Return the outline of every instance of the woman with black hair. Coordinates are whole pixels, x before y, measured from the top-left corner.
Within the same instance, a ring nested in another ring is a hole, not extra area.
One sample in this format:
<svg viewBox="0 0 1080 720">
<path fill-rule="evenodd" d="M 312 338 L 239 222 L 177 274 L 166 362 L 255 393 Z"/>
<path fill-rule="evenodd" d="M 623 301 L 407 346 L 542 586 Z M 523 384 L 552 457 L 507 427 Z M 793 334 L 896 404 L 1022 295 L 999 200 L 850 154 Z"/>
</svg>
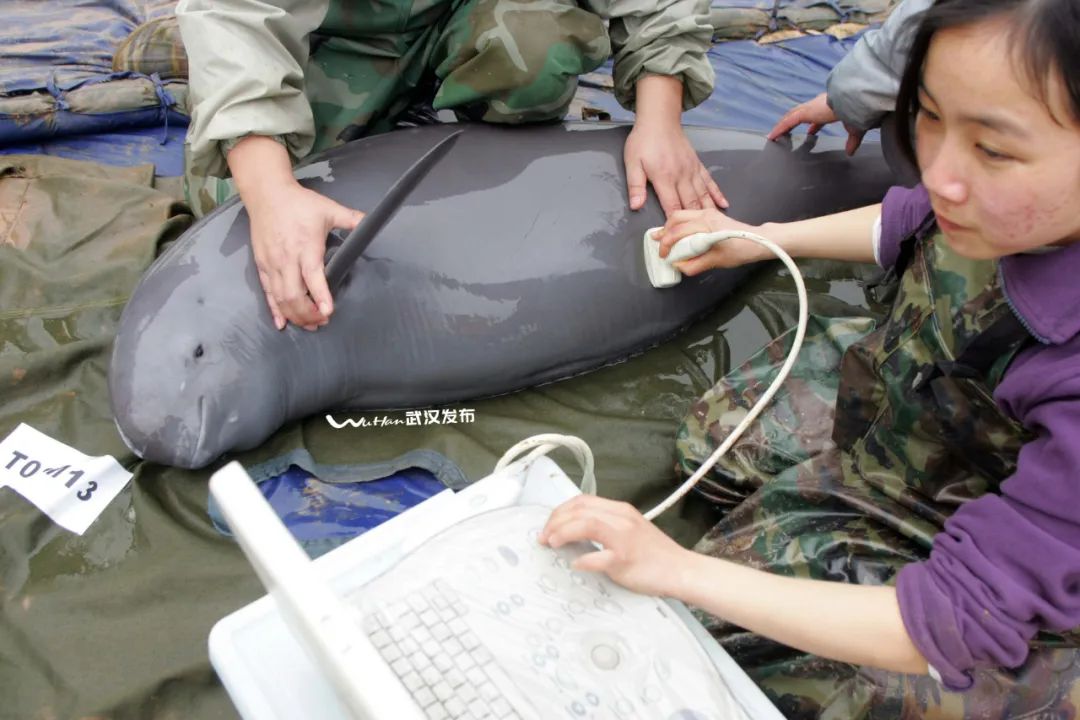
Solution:
<svg viewBox="0 0 1080 720">
<path fill-rule="evenodd" d="M 628 505 L 581 497 L 555 510 L 541 538 L 551 546 L 589 538 L 604 548 L 579 560 L 580 569 L 603 572 L 638 591 L 677 597 L 701 609 L 726 647 L 792 718 L 1074 717 L 1080 702 L 1080 344 L 1080 39 L 1080 4 L 1075 0 L 940 0 L 918 19 L 897 107 L 903 144 L 918 164 L 922 185 L 891 190 L 880 205 L 815 219 L 749 228 L 717 211 L 676 212 L 663 231 L 664 252 L 687 234 L 742 228 L 770 237 L 794 256 L 876 261 L 896 277 L 891 309 L 883 319 L 816 318 L 797 365 L 774 403 L 698 488 L 727 510 L 721 521 L 691 553 L 672 543 Z M 680 468 L 691 473 L 756 402 L 791 340 L 787 335 L 733 372 L 693 407 L 677 437 Z M 680 265 L 687 275 L 766 259 L 756 244 L 732 239 Z"/>
</svg>

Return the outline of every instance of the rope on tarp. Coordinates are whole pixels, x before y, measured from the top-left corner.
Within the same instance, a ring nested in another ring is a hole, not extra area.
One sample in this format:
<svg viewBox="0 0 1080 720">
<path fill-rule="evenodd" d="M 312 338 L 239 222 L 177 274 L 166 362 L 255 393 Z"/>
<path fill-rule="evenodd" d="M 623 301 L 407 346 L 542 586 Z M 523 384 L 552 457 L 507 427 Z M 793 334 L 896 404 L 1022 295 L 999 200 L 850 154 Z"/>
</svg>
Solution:
<svg viewBox="0 0 1080 720">
<path fill-rule="evenodd" d="M 45 90 L 53 97 L 56 109 L 60 111 L 66 111 L 70 110 L 70 106 L 64 96 L 64 91 L 59 86 L 56 79 L 56 73 L 54 72 L 49 75 Z"/>
<path fill-rule="evenodd" d="M 153 81 L 155 92 L 163 118 L 163 129 L 162 138 L 159 144 L 164 145 L 168 142 L 169 118 L 169 110 L 177 104 L 175 99 L 168 91 L 165 87 L 158 73 L 154 73 L 148 77 Z"/>
<path fill-rule="evenodd" d="M 163 127 L 162 144 L 166 144 L 170 125 L 175 122 L 183 124 L 187 121 L 187 82 L 164 80 L 156 73 L 149 75 L 127 71 L 63 82 L 55 72 L 49 75 L 40 90 L 0 95 L 0 144 L 14 144 L 72 135 L 112 131 L 117 127 Z"/>
</svg>

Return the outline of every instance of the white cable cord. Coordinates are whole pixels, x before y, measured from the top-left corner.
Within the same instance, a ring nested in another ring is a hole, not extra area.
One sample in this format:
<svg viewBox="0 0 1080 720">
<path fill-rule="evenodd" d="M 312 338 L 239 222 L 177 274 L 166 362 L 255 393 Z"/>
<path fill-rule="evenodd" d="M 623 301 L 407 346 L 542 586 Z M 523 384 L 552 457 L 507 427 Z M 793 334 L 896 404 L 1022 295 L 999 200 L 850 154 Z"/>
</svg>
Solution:
<svg viewBox="0 0 1080 720">
<path fill-rule="evenodd" d="M 523 461 L 527 463 L 560 447 L 565 447 L 571 451 L 582 470 L 581 491 L 586 494 L 596 494 L 596 481 L 594 471 L 594 460 L 592 452 L 587 443 L 576 436 L 553 434 L 540 434 L 523 440 L 506 451 L 495 466 L 495 471 L 501 470 L 512 462 L 525 451 L 532 450 Z"/>
<path fill-rule="evenodd" d="M 768 404 L 786 379 L 797 358 L 804 338 L 808 319 L 808 301 L 803 278 L 792 258 L 782 249 L 771 241 L 759 235 L 743 231 L 724 231 L 707 235 L 715 239 L 712 244 L 731 238 L 743 238 L 754 242 L 766 248 L 780 259 L 791 273 L 796 286 L 799 302 L 799 311 L 797 327 L 791 350 L 770 386 L 743 419 L 705 462 L 671 495 L 655 507 L 644 514 L 647 519 L 652 520 L 677 502 L 693 488 L 705 474 L 709 472 Z"/>
<path fill-rule="evenodd" d="M 710 247 L 727 239 L 740 238 L 752 241 L 766 248 L 780 259 L 791 273 L 796 286 L 799 302 L 798 322 L 791 350 L 770 386 L 742 420 L 704 463 L 676 490 L 658 505 L 644 514 L 645 518 L 652 520 L 684 497 L 714 466 L 765 408 L 786 379 L 801 348 L 808 320 L 808 301 L 803 278 L 792 258 L 773 242 L 759 235 L 744 231 L 723 231 L 714 233 L 701 234 Z M 496 465 L 496 471 L 500 470 L 525 451 L 532 449 L 525 461 L 530 461 L 559 447 L 566 447 L 572 451 L 583 471 L 581 490 L 587 494 L 596 494 L 593 454 L 587 444 L 579 438 L 567 435 L 543 434 L 523 440 L 506 452 Z"/>
</svg>

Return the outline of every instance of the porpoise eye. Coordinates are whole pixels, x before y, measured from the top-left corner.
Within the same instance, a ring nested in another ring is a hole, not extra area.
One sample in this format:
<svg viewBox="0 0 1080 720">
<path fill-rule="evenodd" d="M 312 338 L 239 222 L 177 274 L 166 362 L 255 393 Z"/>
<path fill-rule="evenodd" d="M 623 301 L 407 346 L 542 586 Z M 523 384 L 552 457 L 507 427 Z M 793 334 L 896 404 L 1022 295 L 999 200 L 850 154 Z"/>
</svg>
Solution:
<svg viewBox="0 0 1080 720">
<path fill-rule="evenodd" d="M 204 354 L 204 347 L 200 344 L 195 348 L 194 353 L 194 358 L 201 358 Z"/>
</svg>

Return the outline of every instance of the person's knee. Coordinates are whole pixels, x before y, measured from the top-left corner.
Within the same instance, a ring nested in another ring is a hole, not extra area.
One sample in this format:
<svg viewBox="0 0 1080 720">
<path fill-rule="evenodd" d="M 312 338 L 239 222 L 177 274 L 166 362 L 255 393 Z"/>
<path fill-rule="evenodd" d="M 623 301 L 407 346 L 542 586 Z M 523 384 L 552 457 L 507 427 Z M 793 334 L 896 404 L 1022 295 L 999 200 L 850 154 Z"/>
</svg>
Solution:
<svg viewBox="0 0 1080 720">
<path fill-rule="evenodd" d="M 578 8 L 575 3 L 557 0 L 538 0 L 528 3 L 514 3 L 503 0 L 479 0 L 470 13 L 472 57 L 455 70 L 447 80 L 472 86 L 483 99 L 478 108 L 458 107 L 459 111 L 473 118 L 497 122 L 532 122 L 563 117 L 574 95 L 577 75 L 595 70 L 610 55 L 610 43 L 601 17 Z"/>
</svg>

